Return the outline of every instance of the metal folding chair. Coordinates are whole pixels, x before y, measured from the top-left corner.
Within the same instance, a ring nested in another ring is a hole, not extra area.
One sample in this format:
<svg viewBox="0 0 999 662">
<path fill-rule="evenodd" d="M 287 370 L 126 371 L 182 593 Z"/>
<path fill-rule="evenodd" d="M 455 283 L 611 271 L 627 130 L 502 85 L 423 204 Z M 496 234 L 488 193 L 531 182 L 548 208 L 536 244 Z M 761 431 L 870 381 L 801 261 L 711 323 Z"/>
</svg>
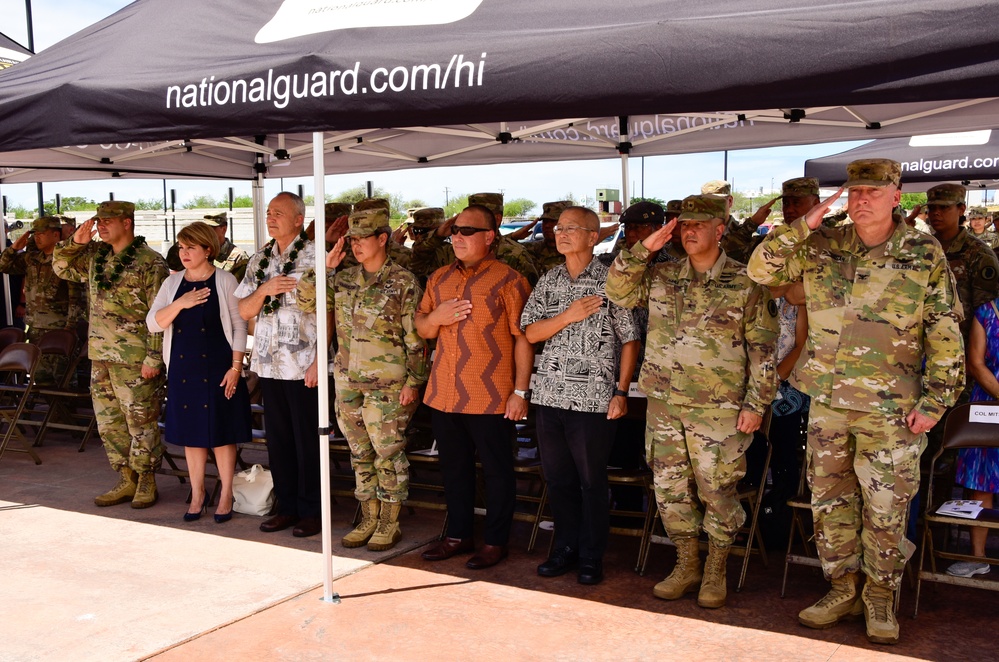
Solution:
<svg viewBox="0 0 999 662">
<path fill-rule="evenodd" d="M 8 447 L 13 452 L 22 452 L 31 456 L 37 465 L 41 464 L 41 460 L 28 443 L 22 448 L 10 446 L 11 439 L 16 436 L 21 439 L 25 439 L 18 430 L 18 422 L 24 411 L 31 393 L 33 382 L 33 376 L 41 354 L 37 346 L 17 342 L 9 345 L 0 353 L 0 373 L 6 373 L 10 378 L 0 386 L 0 424 L 5 426 L 0 445 L 0 460 Z"/>
</svg>

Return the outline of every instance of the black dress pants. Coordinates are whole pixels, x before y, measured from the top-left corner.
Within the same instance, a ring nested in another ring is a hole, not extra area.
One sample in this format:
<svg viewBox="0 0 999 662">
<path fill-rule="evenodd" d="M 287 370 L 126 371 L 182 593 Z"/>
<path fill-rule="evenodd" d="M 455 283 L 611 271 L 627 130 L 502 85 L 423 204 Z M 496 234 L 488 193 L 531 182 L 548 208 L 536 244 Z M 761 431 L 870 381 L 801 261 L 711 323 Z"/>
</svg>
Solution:
<svg viewBox="0 0 999 662">
<path fill-rule="evenodd" d="M 261 377 L 260 384 L 263 401 L 268 457 L 278 504 L 278 514 L 306 518 L 317 518 L 321 515 L 319 438 L 318 429 L 318 401 L 316 388 L 306 388 L 304 380 L 282 380 Z"/>
</svg>

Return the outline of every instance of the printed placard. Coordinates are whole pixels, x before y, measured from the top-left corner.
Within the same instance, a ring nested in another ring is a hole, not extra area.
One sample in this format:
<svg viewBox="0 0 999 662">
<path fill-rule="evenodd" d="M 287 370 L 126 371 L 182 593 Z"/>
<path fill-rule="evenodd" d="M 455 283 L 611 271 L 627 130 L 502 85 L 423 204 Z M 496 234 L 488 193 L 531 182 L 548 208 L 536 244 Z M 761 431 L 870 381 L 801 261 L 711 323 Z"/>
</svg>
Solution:
<svg viewBox="0 0 999 662">
<path fill-rule="evenodd" d="M 995 424 L 999 425 L 999 407 L 980 405 L 969 405 L 969 422 Z"/>
</svg>

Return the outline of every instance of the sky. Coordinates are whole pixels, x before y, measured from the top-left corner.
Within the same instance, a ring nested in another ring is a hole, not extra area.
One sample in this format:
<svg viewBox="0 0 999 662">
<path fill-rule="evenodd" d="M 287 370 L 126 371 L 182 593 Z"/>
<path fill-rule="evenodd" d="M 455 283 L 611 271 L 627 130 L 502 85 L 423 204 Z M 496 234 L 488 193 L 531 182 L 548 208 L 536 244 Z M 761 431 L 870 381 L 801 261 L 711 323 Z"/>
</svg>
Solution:
<svg viewBox="0 0 999 662">
<path fill-rule="evenodd" d="M 326 176 L 326 192 L 333 195 L 371 180 L 377 188 L 402 195 L 405 200 L 420 199 L 432 206 L 443 206 L 448 195 L 481 191 L 502 191 L 507 199 L 526 198 L 537 203 L 538 212 L 543 201 L 560 200 L 570 193 L 578 200 L 594 196 L 597 188 L 621 189 L 621 164 L 619 159 L 506 165 L 423 168 L 418 170 Z M 646 196 L 669 200 L 699 192 L 701 183 L 725 177 L 723 152 L 634 158 L 630 162 L 631 196 Z M 782 181 L 803 175 L 804 160 L 833 154 L 858 146 L 864 142 L 845 142 L 728 152 L 728 179 L 736 190 L 745 193 L 778 190 Z M 32 0 L 35 46 L 37 52 L 100 20 L 130 3 L 125 0 Z M 97 181 L 48 183 L 44 185 L 44 199 L 52 199 L 56 193 L 66 196 L 81 196 L 100 202 L 113 193 L 116 199 L 163 199 L 163 180 L 101 180 Z M 236 195 L 250 195 L 249 182 L 167 180 L 167 188 L 176 190 L 178 205 L 198 195 L 224 196 L 230 186 Z M 27 43 L 23 0 L 0 0 L 0 15 L 5 16 L 1 30 L 12 38 Z M 0 188 L 10 205 L 37 206 L 37 190 L 34 184 L 14 184 Z M 265 193 L 269 198 L 281 190 L 296 190 L 300 183 L 310 195 L 314 184 L 311 178 L 267 179 Z"/>
</svg>

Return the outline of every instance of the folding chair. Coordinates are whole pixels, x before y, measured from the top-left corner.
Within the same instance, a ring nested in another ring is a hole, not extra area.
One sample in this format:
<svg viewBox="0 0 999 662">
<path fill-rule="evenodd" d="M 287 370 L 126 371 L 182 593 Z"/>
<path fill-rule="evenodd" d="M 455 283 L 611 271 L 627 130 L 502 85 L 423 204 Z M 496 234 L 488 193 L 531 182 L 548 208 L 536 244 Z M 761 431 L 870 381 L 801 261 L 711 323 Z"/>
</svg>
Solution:
<svg viewBox="0 0 999 662">
<path fill-rule="evenodd" d="M 69 382 L 70 370 L 74 368 L 73 359 L 76 354 L 78 340 L 75 331 L 60 329 L 46 332 L 33 344 L 38 347 L 42 356 L 59 356 L 65 359 L 62 373 L 54 375 L 54 383 L 39 384 L 36 379 L 32 387 L 28 403 L 19 422 L 20 425 L 38 426 L 40 429 L 34 441 L 34 446 L 42 446 L 43 431 L 48 427 L 54 413 L 60 408 L 55 405 L 62 402 L 61 397 L 42 394 L 42 388 L 60 388 Z"/>
<path fill-rule="evenodd" d="M 739 483 L 737 490 L 738 498 L 747 510 L 747 521 L 738 533 L 745 536 L 745 544 L 733 543 L 730 553 L 739 556 L 743 557 L 740 574 L 735 588 L 737 592 L 741 590 L 744 584 L 751 556 L 754 552 L 758 554 L 764 567 L 769 567 L 767 553 L 762 534 L 758 526 L 759 514 L 767 484 L 767 479 L 773 450 L 765 425 L 760 436 L 766 444 L 766 452 L 761 474 L 757 485 Z"/>
<path fill-rule="evenodd" d="M 72 385 L 73 378 L 81 367 L 86 365 L 89 361 L 87 342 L 81 342 L 78 351 L 73 354 L 65 372 L 56 385 L 35 387 L 35 393 L 48 402 L 48 410 L 45 417 L 41 422 L 37 436 L 36 445 L 42 445 L 47 432 L 52 429 L 82 432 L 83 436 L 78 451 L 83 453 L 96 428 L 96 418 L 93 410 L 91 393 L 88 385 Z M 51 421 L 54 405 L 58 402 L 64 403 L 69 414 L 77 422 L 55 422 Z M 64 338 L 59 342 L 67 342 Z"/>
<path fill-rule="evenodd" d="M 7 424 L 0 445 L 0 460 L 9 445 L 11 440 L 15 435 L 22 439 L 17 427 L 30 395 L 33 382 L 33 376 L 40 357 L 40 352 L 37 346 L 21 343 L 14 343 L 7 346 L 0 354 L 0 372 L 7 373 L 12 379 L 0 386 L 0 424 Z M 28 443 L 24 448 L 9 447 L 12 452 L 25 452 L 33 458 L 36 465 L 41 464 L 41 460 Z"/>
<path fill-rule="evenodd" d="M 806 477 L 808 468 L 809 454 L 806 448 L 802 462 L 801 470 L 799 476 L 798 490 L 796 496 L 788 500 L 787 504 L 791 510 L 791 521 L 780 595 L 783 599 L 785 593 L 789 566 L 793 564 L 820 568 L 821 564 L 817 550 L 814 546 L 813 534 L 809 533 L 811 526 L 811 496 Z M 800 540 L 803 554 L 792 553 L 796 537 Z"/>
<path fill-rule="evenodd" d="M 0 330 L 0 352 L 8 346 L 14 343 L 20 343 L 25 341 L 25 332 L 23 329 L 16 327 L 6 327 Z"/>
<path fill-rule="evenodd" d="M 922 582 L 927 581 L 995 591 L 999 591 L 999 581 L 951 576 L 937 569 L 936 559 L 959 561 L 981 562 L 999 566 L 999 559 L 973 556 L 936 548 L 933 536 L 933 526 L 973 526 L 999 530 L 999 510 L 984 510 L 973 520 L 936 513 L 938 505 L 933 502 L 933 486 L 937 462 L 947 449 L 978 448 L 999 448 L 999 402 L 979 402 L 963 404 L 953 409 L 947 418 L 941 447 L 931 460 L 918 575 L 913 617 L 917 615 Z"/>
</svg>

